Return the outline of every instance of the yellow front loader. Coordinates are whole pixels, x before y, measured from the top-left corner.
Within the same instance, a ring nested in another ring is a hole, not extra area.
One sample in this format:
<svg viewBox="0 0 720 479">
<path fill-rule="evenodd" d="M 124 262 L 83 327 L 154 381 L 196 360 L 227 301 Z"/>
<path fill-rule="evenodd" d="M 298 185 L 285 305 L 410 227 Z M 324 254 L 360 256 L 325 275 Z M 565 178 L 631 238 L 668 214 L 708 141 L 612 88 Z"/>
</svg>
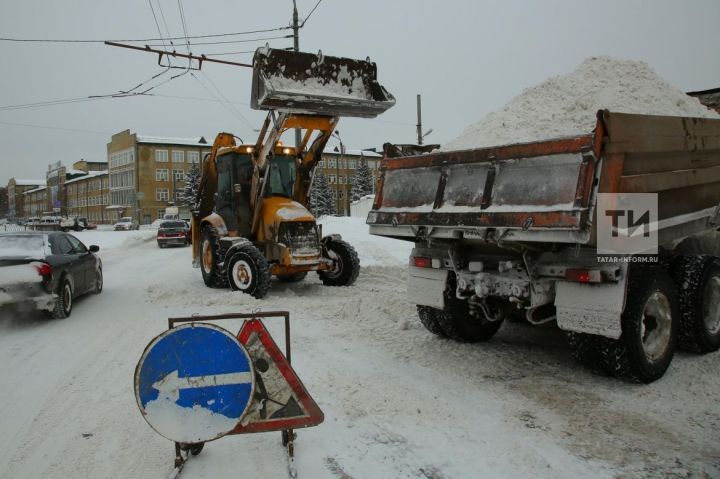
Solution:
<svg viewBox="0 0 720 479">
<path fill-rule="evenodd" d="M 269 110 L 255 144 L 238 144 L 231 133 L 218 133 L 210 154 L 204 159 L 203 172 L 197 199 L 199 205 L 193 216 L 192 226 L 193 264 L 201 269 L 203 280 L 209 287 L 231 287 L 259 298 L 267 294 L 272 274 L 282 281 L 300 281 L 311 271 L 317 271 L 324 284 L 331 286 L 350 286 L 359 275 L 359 259 L 353 247 L 337 235 L 322 236 L 321 228 L 307 207 L 314 169 L 341 116 L 372 118 L 394 104 L 394 99 L 377 81 L 375 64 L 371 62 L 265 48 L 256 51 L 253 66 L 252 108 Z M 279 139 L 287 130 L 301 129 L 301 143 L 297 148 L 283 145 Z"/>
</svg>

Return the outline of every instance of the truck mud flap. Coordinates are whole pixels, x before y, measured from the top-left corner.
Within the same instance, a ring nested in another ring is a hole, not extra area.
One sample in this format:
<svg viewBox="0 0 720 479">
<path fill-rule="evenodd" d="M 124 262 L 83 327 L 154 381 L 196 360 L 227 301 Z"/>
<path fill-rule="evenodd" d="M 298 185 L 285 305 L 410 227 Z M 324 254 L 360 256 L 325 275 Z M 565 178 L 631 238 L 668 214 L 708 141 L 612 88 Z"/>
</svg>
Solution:
<svg viewBox="0 0 720 479">
<path fill-rule="evenodd" d="M 448 271 L 442 269 L 420 268 L 410 266 L 408 270 L 408 301 L 417 305 L 429 306 L 439 309 L 444 309 L 444 298 L 443 294 L 446 286 Z"/>
<path fill-rule="evenodd" d="M 559 281 L 556 284 L 556 293 L 555 304 L 557 312 L 557 324 L 563 330 L 602 336 L 614 339 L 619 339 L 622 333 L 621 324 L 621 316 L 624 308 L 625 298 L 625 279 L 615 283 L 588 284 Z"/>
</svg>

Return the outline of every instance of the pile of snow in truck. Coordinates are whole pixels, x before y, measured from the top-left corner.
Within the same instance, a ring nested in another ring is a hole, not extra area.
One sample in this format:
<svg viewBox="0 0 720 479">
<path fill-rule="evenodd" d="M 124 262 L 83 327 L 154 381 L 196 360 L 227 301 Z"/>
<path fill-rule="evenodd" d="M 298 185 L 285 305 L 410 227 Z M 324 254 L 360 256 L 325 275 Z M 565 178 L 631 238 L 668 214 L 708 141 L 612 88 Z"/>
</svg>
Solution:
<svg viewBox="0 0 720 479">
<path fill-rule="evenodd" d="M 690 117 L 720 118 L 718 114 L 702 105 L 696 98 L 690 97 L 657 75 L 645 62 L 620 60 L 609 57 L 589 57 L 579 67 L 569 74 L 554 77 L 527 89 L 509 102 L 501 109 L 488 115 L 478 122 L 468 126 L 460 136 L 444 145 L 442 150 L 449 151 L 528 142 L 588 133 L 594 128 L 596 121 L 596 112 L 602 108 L 617 112 Z"/>
</svg>

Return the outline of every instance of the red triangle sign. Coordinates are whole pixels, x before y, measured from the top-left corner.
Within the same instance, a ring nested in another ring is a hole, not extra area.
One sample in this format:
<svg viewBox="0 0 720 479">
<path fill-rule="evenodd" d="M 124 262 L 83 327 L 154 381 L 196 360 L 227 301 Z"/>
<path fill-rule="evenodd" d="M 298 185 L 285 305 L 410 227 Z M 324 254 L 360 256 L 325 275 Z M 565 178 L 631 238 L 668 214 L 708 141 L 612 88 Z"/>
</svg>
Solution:
<svg viewBox="0 0 720 479">
<path fill-rule="evenodd" d="M 324 414 L 309 394 L 266 328 L 260 319 L 253 319 L 245 322 L 238 335 L 239 342 L 245 346 L 253 362 L 255 373 L 255 387 L 254 396 L 246 414 L 230 434 L 250 433 L 303 428 L 317 425 L 323 422 Z"/>
</svg>

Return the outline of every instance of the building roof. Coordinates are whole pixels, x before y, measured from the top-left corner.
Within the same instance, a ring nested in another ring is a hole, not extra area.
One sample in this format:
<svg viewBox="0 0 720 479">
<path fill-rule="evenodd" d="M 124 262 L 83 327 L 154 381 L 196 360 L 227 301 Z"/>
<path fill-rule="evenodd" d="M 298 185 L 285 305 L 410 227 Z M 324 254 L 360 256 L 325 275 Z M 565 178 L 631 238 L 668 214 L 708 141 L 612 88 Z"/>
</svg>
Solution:
<svg viewBox="0 0 720 479">
<path fill-rule="evenodd" d="M 383 155 L 371 150 L 367 150 L 351 149 L 345 148 L 345 155 L 353 156 L 357 156 L 372 157 L 382 158 Z M 334 149 L 325 149 L 322 154 L 340 155 L 340 151 L 334 151 Z"/>
<path fill-rule="evenodd" d="M 196 138 L 163 137 L 140 135 L 136 135 L 137 141 L 138 143 L 161 144 L 173 145 L 194 146 L 209 147 L 213 145 L 208 144 L 204 137 Z"/>
<path fill-rule="evenodd" d="M 38 186 L 42 186 L 46 185 L 46 180 L 35 180 L 19 179 L 15 179 L 15 184 L 18 186 L 32 186 L 34 185 Z"/>
<path fill-rule="evenodd" d="M 23 194 L 27 194 L 41 191 L 46 189 L 46 186 L 42 186 L 37 188 L 25 191 Z"/>
<path fill-rule="evenodd" d="M 106 175 L 108 174 L 108 170 L 104 170 L 100 171 L 93 171 L 89 172 L 86 174 L 77 178 L 74 178 L 65 182 L 65 184 L 67 184 L 77 182 L 82 180 L 89 179 L 95 177 Z"/>
</svg>

